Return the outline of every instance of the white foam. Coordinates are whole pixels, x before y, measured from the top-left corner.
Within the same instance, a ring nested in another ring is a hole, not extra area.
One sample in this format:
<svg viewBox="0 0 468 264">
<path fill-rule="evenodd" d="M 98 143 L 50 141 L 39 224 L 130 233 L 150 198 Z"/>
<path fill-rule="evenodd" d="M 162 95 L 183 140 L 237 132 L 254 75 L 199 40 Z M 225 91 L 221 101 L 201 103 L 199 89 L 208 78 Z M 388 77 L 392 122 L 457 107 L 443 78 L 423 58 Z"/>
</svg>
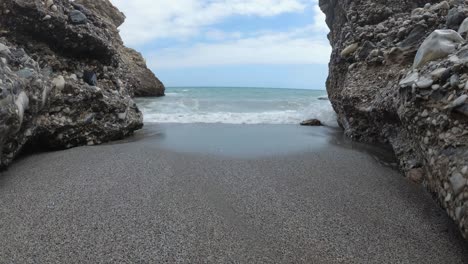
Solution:
<svg viewBox="0 0 468 264">
<path fill-rule="evenodd" d="M 145 122 L 168 123 L 214 123 L 237 124 L 298 124 L 304 120 L 316 118 L 326 125 L 331 126 L 337 126 L 336 115 L 329 103 L 323 102 L 324 103 L 314 105 L 302 111 L 296 111 L 292 110 L 284 111 L 254 112 L 241 113 L 227 112 L 187 112 L 185 111 L 177 113 L 159 113 L 152 111 L 149 109 L 143 109 L 145 120 Z"/>
</svg>

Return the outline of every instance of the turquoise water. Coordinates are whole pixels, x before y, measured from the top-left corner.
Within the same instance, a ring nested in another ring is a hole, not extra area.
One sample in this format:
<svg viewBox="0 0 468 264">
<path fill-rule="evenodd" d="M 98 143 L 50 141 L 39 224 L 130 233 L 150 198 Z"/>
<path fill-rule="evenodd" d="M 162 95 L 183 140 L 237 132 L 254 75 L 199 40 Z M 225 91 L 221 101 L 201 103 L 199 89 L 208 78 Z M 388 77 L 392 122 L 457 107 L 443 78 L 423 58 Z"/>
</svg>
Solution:
<svg viewBox="0 0 468 264">
<path fill-rule="evenodd" d="M 136 100 L 145 117 L 145 122 L 172 123 L 216 123 L 239 124 L 297 124 L 306 119 L 317 118 L 326 124 L 336 126 L 336 116 L 328 100 L 323 100 L 327 96 L 326 91 L 320 90 L 253 88 L 195 87 L 185 87 L 181 88 L 167 88 L 165 97 L 157 98 L 141 98 Z"/>
</svg>

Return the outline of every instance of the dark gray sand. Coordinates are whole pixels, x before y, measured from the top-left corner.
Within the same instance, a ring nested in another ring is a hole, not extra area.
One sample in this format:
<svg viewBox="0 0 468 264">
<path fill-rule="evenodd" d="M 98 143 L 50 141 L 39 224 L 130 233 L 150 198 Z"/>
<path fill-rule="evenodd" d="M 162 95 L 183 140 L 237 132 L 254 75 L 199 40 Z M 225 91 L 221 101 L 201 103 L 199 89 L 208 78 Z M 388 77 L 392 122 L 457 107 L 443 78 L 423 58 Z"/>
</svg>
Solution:
<svg viewBox="0 0 468 264">
<path fill-rule="evenodd" d="M 299 263 L 465 263 L 468 259 L 468 248 L 453 224 L 423 189 L 407 181 L 396 171 L 376 161 L 374 156 L 392 164 L 391 157 L 384 151 L 370 147 L 366 149 L 345 141 L 333 130 L 325 128 L 307 128 L 291 126 L 168 125 L 160 126 L 150 125 L 131 140 L 95 147 L 82 147 L 65 151 L 31 155 L 21 158 L 7 171 L 0 174 L 0 263 Z"/>
</svg>

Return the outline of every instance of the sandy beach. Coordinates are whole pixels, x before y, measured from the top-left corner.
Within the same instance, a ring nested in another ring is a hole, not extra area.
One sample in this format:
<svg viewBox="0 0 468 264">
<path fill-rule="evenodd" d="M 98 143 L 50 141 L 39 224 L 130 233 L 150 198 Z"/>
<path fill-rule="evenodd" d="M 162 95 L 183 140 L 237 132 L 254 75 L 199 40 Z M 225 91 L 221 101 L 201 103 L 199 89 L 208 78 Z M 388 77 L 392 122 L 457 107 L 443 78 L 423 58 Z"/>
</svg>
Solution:
<svg viewBox="0 0 468 264">
<path fill-rule="evenodd" d="M 27 155 L 19 159 L 7 170 L 0 174 L 0 256 L 3 263 L 297 263 L 467 263 L 468 248 L 454 224 L 421 187 L 410 182 L 392 167 L 392 155 L 382 149 L 351 143 L 343 138 L 340 132 L 329 128 L 307 128 L 289 125 L 170 125 L 147 125 L 132 138 L 107 145 L 83 147 L 62 151 Z"/>
</svg>

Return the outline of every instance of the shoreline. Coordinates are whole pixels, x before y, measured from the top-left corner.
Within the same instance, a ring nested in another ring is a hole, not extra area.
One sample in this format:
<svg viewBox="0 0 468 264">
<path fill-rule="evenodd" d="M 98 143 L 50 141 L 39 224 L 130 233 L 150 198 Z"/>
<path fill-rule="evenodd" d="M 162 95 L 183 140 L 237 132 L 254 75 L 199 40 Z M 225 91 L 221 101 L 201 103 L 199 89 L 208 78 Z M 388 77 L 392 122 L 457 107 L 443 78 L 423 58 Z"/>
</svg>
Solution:
<svg viewBox="0 0 468 264">
<path fill-rule="evenodd" d="M 399 261 L 418 263 L 462 263 L 468 260 L 468 248 L 454 224 L 421 187 L 410 183 L 398 172 L 377 162 L 374 158 L 354 145 L 348 145 L 329 129 L 278 125 L 148 125 L 134 137 L 114 143 L 25 156 L 0 175 L 0 240 L 4 246 L 0 248 L 0 254 L 8 262 L 50 262 L 67 260 L 71 263 L 83 261 L 142 262 L 184 261 L 199 262 L 285 262 L 308 263 L 312 262 L 355 263 L 369 262 L 394 263 Z M 271 150 L 277 148 L 284 151 L 271 156 Z"/>
</svg>

